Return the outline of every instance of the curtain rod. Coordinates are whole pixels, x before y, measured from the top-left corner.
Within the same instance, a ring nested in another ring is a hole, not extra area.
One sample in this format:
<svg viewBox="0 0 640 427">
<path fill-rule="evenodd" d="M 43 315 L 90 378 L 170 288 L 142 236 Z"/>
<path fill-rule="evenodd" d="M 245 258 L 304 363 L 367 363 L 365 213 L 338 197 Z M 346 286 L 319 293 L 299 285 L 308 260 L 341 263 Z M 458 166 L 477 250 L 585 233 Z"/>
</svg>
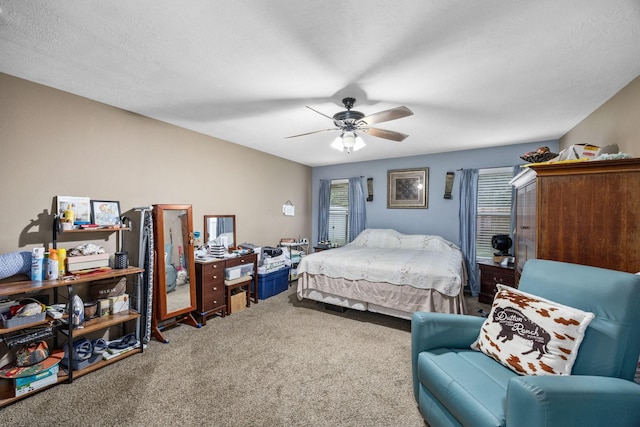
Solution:
<svg viewBox="0 0 640 427">
<path fill-rule="evenodd" d="M 350 178 L 331 178 L 328 180 L 347 180 Z M 366 176 L 360 175 L 360 178 L 364 178 Z M 324 179 L 323 177 L 322 179 Z"/>
</svg>

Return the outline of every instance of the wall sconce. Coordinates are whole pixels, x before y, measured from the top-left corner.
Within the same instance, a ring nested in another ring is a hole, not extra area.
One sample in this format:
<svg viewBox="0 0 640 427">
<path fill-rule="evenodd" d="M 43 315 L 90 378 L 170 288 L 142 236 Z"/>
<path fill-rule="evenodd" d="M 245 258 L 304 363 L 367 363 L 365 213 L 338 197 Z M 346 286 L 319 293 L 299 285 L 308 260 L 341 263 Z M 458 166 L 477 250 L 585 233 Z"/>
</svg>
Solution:
<svg viewBox="0 0 640 427">
<path fill-rule="evenodd" d="M 445 190 L 444 199 L 452 199 L 452 192 L 454 177 L 454 172 L 448 172 L 446 173 L 445 186 Z"/>
<path fill-rule="evenodd" d="M 367 186 L 368 196 L 366 200 L 366 201 L 370 202 L 373 201 L 373 178 L 367 178 Z"/>
</svg>

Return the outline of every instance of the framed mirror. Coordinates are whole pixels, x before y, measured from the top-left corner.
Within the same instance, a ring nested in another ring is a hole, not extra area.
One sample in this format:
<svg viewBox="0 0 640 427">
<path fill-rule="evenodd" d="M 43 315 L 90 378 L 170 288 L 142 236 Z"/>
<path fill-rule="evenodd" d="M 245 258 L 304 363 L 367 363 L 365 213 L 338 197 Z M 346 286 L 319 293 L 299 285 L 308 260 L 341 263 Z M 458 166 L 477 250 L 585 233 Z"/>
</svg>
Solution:
<svg viewBox="0 0 640 427">
<path fill-rule="evenodd" d="M 204 215 L 204 229 L 205 243 L 216 240 L 225 247 L 234 247 L 237 245 L 236 236 L 236 220 L 235 215 Z"/>
<path fill-rule="evenodd" d="M 153 205 L 154 224 L 155 270 L 154 275 L 155 279 L 154 294 L 155 301 L 154 308 L 154 335 L 160 340 L 166 342 L 160 331 L 158 324 L 166 319 L 177 318 L 176 322 L 185 321 L 196 326 L 197 324 L 191 313 L 196 307 L 195 265 L 194 260 L 192 209 L 191 205 Z"/>
</svg>

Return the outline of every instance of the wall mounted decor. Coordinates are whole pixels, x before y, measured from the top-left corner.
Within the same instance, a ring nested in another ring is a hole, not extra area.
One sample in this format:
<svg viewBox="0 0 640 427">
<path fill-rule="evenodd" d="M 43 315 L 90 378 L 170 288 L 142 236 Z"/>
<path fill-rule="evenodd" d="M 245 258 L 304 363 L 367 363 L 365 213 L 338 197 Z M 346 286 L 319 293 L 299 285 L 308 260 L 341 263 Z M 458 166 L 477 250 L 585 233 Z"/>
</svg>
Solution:
<svg viewBox="0 0 640 427">
<path fill-rule="evenodd" d="M 90 222 L 90 197 L 62 196 L 56 196 L 56 207 L 57 209 L 56 214 L 62 218 L 69 205 L 71 205 L 71 209 L 74 213 L 74 222 L 77 224 L 84 224 Z"/>
<path fill-rule="evenodd" d="M 373 201 L 373 178 L 367 178 L 367 186 L 368 196 L 366 200 L 366 201 L 370 202 Z"/>
<path fill-rule="evenodd" d="M 112 226 L 121 224 L 120 215 L 120 207 L 118 201 L 111 201 L 91 200 L 91 223 L 102 226 Z"/>
<path fill-rule="evenodd" d="M 388 185 L 387 208 L 428 208 L 428 168 L 418 168 L 416 169 L 410 169 L 388 170 Z"/>
<path fill-rule="evenodd" d="M 454 180 L 454 176 L 455 176 L 454 172 L 451 172 L 451 171 L 446 173 L 445 184 L 445 189 L 444 198 L 447 199 L 452 199 L 452 191 Z"/>
</svg>

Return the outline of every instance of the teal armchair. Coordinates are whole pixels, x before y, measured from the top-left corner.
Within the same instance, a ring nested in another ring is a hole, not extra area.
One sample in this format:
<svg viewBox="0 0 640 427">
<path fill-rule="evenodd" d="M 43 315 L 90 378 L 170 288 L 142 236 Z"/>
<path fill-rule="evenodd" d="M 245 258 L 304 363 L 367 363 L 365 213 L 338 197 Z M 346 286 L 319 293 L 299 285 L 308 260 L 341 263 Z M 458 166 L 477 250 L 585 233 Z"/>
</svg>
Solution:
<svg viewBox="0 0 640 427">
<path fill-rule="evenodd" d="M 632 274 L 586 266 L 543 260 L 531 260 L 525 265 L 519 285 L 520 290 L 566 305 L 594 313 L 595 317 L 588 326 L 570 375 L 560 376 L 521 376 L 481 352 L 470 349 L 485 319 L 479 317 L 438 313 L 416 312 L 412 318 L 412 362 L 414 394 L 423 417 L 429 426 L 505 426 L 509 427 L 550 426 L 640 426 L 640 384 L 633 382 L 640 352 L 640 276 Z"/>
</svg>

